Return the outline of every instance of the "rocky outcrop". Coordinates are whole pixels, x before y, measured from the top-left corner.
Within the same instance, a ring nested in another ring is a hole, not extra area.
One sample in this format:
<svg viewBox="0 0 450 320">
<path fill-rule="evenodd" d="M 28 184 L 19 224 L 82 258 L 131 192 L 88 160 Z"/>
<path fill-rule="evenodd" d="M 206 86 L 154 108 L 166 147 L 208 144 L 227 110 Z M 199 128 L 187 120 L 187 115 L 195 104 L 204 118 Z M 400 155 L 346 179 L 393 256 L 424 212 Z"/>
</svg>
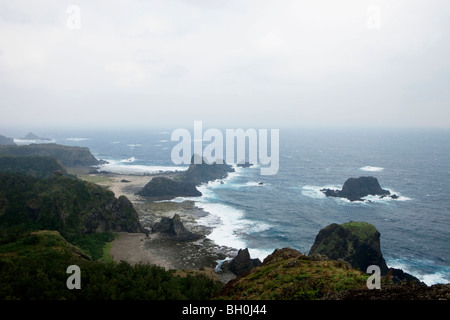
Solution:
<svg viewBox="0 0 450 320">
<path fill-rule="evenodd" d="M 200 239 L 202 236 L 191 232 L 186 229 L 181 221 L 179 214 L 175 214 L 172 218 L 164 217 L 152 227 L 152 231 L 162 233 L 168 235 L 172 239 L 178 241 L 192 241 Z"/>
<path fill-rule="evenodd" d="M 69 146 L 60 145 L 51 143 L 53 144 L 36 144 L 16 146 L 0 146 L 0 154 L 18 156 L 42 156 L 55 158 L 61 162 L 65 167 L 87 166 L 98 165 L 104 162 L 95 158 L 87 147 Z"/>
<path fill-rule="evenodd" d="M 219 179 L 223 179 L 227 177 L 229 173 L 235 171 L 232 166 L 224 163 L 219 165 L 217 162 L 212 163 L 208 163 L 205 158 L 201 158 L 197 155 L 193 155 L 191 159 L 191 163 L 187 171 L 185 172 L 179 177 L 180 181 L 185 182 L 191 183 L 195 185 L 200 185 L 200 184 Z"/>
<path fill-rule="evenodd" d="M 23 225 L 33 229 L 47 229 L 56 230 L 69 239 L 88 233 L 108 231 L 143 232 L 139 217 L 132 204 L 125 196 L 115 197 L 113 192 L 91 183 L 58 175 L 46 179 L 26 176 L 20 174 L 0 173 L 0 221 L 0 225 Z"/>
<path fill-rule="evenodd" d="M 261 261 L 258 259 L 251 259 L 249 253 L 248 248 L 244 249 L 240 249 L 236 257 L 235 257 L 230 261 L 225 261 L 222 265 L 222 270 L 229 270 L 238 276 L 243 274 L 260 265 Z"/>
<path fill-rule="evenodd" d="M 389 196 L 394 199 L 399 197 L 396 195 L 391 195 L 389 190 L 382 189 L 378 181 L 375 177 L 360 177 L 358 178 L 349 178 L 344 184 L 341 190 L 324 189 L 320 190 L 327 196 L 332 197 L 337 197 L 346 198 L 351 201 L 363 201 L 363 197 L 370 195 L 377 195 L 382 197 Z"/>
<path fill-rule="evenodd" d="M 362 222 L 349 222 L 341 225 L 336 224 L 332 224 L 320 230 L 310 251 L 309 255 L 319 254 L 324 255 L 333 260 L 341 259 L 350 263 L 352 267 L 360 270 L 366 272 L 368 266 L 373 265 L 380 266 L 381 274 L 385 274 L 389 271 L 380 249 L 380 234 L 374 226 L 368 223 Z"/>
<path fill-rule="evenodd" d="M 138 192 L 138 196 L 139 195 L 152 198 L 161 199 L 171 199 L 177 197 L 195 197 L 203 195 L 195 186 L 193 183 L 178 181 L 165 177 L 154 177 L 150 182 L 146 184 L 142 190 Z"/>
</svg>

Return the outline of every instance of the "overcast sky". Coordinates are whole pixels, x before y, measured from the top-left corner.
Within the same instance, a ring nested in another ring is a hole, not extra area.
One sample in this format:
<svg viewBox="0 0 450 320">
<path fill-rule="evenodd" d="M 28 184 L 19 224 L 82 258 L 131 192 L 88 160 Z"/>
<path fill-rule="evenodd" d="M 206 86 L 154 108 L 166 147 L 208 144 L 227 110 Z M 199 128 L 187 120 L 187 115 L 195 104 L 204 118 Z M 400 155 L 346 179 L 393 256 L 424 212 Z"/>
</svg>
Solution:
<svg viewBox="0 0 450 320">
<path fill-rule="evenodd" d="M 316 0 L 312 1 L 288 0 L 196 0 L 124 1 L 0 0 L 0 127 L 48 125 L 67 127 L 115 127 L 192 126 L 194 120 L 202 120 L 205 127 L 216 126 L 266 128 L 324 126 L 450 127 L 450 2 L 446 0 L 371 0 Z"/>
</svg>

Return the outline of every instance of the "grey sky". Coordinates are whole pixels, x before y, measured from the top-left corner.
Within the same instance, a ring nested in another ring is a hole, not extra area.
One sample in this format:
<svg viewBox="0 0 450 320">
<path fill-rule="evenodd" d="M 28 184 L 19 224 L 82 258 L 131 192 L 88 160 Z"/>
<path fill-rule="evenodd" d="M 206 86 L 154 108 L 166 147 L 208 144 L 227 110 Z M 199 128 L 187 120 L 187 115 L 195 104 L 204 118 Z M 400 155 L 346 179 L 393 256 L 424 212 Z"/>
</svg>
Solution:
<svg viewBox="0 0 450 320">
<path fill-rule="evenodd" d="M 122 1 L 0 0 L 0 86 L 1 108 L 0 127 L 48 125 L 67 127 L 115 127 L 192 126 L 193 120 L 202 120 L 204 126 L 251 127 L 276 128 L 286 126 L 345 126 L 450 127 L 450 2 L 446 0 L 421 1 L 417 0 L 342 0 L 289 1 L 247 0 L 198 0 Z"/>
</svg>

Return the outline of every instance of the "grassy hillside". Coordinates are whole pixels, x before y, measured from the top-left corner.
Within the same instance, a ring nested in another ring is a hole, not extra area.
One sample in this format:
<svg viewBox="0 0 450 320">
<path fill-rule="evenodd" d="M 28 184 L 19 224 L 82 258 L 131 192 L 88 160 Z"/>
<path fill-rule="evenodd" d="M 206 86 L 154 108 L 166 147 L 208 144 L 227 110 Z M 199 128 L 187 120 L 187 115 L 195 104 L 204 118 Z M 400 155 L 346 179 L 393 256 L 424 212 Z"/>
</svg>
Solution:
<svg viewBox="0 0 450 320">
<path fill-rule="evenodd" d="M 8 174 L 0 173 L 0 231 L 13 227 L 35 230 L 42 229 L 57 230 L 69 241 L 79 238 L 83 235 L 98 232 L 118 231 L 135 232 L 142 232 L 142 227 L 139 222 L 138 216 L 131 203 L 126 197 L 115 198 L 114 193 L 92 183 L 60 176 L 55 176 L 48 179 L 43 179 L 26 176 L 19 174 Z"/>
<path fill-rule="evenodd" d="M 361 289 L 366 288 L 366 282 L 369 275 L 361 272 L 350 267 L 345 261 L 322 260 L 306 256 L 295 250 L 289 248 L 278 249 L 264 260 L 263 264 L 254 268 L 247 274 L 237 278 L 226 285 L 216 298 L 221 299 L 254 300 L 302 300 L 319 299 L 329 292 L 336 292 L 349 289 Z"/>
<path fill-rule="evenodd" d="M 22 235 L 13 241 L 7 237 L 0 237 L 0 299 L 77 300 L 110 300 L 131 299 L 138 300 L 161 299 L 209 299 L 222 287 L 221 283 L 202 276 L 175 277 L 169 272 L 162 268 L 150 265 L 139 265 L 131 266 L 125 262 L 118 263 L 110 262 L 90 261 L 86 255 L 78 248 L 70 244 L 56 231 L 39 231 Z M 70 265 L 76 265 L 80 267 L 81 290 L 69 290 L 66 285 L 67 278 L 71 275 L 65 272 Z"/>
<path fill-rule="evenodd" d="M 63 175 L 68 175 L 66 170 L 59 161 L 54 158 L 50 157 L 38 156 L 22 156 L 0 155 L 0 173 L 19 173 L 30 176 L 34 177 L 47 178 L 52 177 L 56 173 Z"/>
<path fill-rule="evenodd" d="M 4 155 L 25 156 L 41 156 L 54 158 L 60 161 L 63 165 L 68 167 L 96 165 L 100 163 L 91 153 L 87 147 L 67 146 L 55 144 L 32 144 L 30 145 L 23 145 L 19 146 L 15 145 L 0 145 L 0 154 Z"/>
</svg>

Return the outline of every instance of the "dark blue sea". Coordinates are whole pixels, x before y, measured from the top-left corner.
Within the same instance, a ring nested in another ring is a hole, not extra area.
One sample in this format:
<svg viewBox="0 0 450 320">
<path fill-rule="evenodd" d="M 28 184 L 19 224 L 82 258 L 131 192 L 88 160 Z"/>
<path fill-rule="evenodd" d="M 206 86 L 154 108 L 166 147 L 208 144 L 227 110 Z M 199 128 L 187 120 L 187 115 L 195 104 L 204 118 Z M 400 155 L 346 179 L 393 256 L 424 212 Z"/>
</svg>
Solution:
<svg viewBox="0 0 450 320">
<path fill-rule="evenodd" d="M 276 248 L 289 247 L 308 253 L 319 230 L 332 223 L 342 223 L 350 221 L 364 221 L 372 224 L 381 232 L 381 249 L 389 267 L 400 268 L 414 275 L 429 285 L 450 282 L 450 130 L 425 129 L 280 129 L 279 158 L 279 172 L 275 175 L 262 176 L 258 165 L 248 168 L 239 168 L 221 183 L 217 181 L 199 187 L 204 196 L 194 199 L 198 207 L 210 213 L 198 222 L 215 228 L 209 237 L 218 244 L 239 248 L 248 247 L 252 256 L 263 259 Z M 175 127 L 165 130 L 109 131 L 62 131 L 45 133 L 57 143 L 90 147 L 91 152 L 98 158 L 110 161 L 103 169 L 113 172 L 141 174 L 169 170 L 186 170 L 186 165 L 175 166 L 171 159 L 171 151 L 176 142 L 171 142 L 171 134 Z M 377 178 L 381 187 L 401 196 L 397 200 L 372 197 L 363 202 L 351 202 L 338 198 L 327 198 L 319 190 L 325 187 L 341 188 L 347 177 L 372 176 Z"/>
</svg>

